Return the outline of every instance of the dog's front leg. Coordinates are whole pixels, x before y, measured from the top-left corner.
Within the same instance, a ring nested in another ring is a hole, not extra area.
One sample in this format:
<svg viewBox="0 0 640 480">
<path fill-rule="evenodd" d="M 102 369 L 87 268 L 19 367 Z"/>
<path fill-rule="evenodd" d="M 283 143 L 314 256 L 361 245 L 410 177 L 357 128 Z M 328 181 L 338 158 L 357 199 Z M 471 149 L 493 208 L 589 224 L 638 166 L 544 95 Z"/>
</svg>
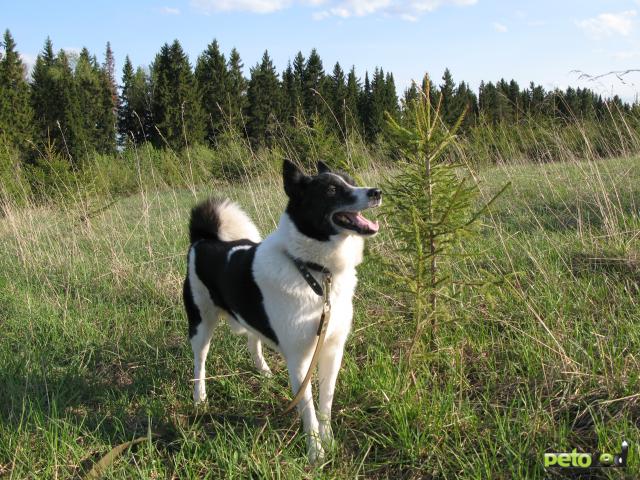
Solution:
<svg viewBox="0 0 640 480">
<path fill-rule="evenodd" d="M 331 411 L 337 377 L 340 368 L 343 355 L 344 342 L 327 342 L 321 352 L 318 365 L 319 393 L 319 433 L 322 444 L 326 447 L 330 447 L 333 441 L 333 435 L 331 427 Z"/>
<path fill-rule="evenodd" d="M 304 391 L 303 397 L 297 405 L 298 411 L 302 419 L 305 433 L 307 437 L 307 447 L 309 462 L 315 463 L 321 460 L 324 456 L 324 452 L 320 441 L 318 429 L 318 423 L 313 402 L 311 383 L 310 381 Z M 286 357 L 292 390 L 294 395 L 297 393 L 304 379 L 310 364 L 311 356 L 306 357 L 295 355 L 290 355 Z"/>
</svg>

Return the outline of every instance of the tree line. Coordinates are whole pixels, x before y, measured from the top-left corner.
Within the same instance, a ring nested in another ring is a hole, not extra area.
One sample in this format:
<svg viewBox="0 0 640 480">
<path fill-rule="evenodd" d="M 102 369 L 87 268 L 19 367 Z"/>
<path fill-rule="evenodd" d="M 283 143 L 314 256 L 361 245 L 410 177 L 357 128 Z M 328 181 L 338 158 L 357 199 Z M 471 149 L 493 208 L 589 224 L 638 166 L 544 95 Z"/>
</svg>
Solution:
<svg viewBox="0 0 640 480">
<path fill-rule="evenodd" d="M 159 148 L 181 149 L 187 144 L 207 144 L 214 146 L 228 129 L 240 131 L 256 147 L 268 145 L 279 129 L 289 130 L 321 122 L 342 139 L 355 129 L 369 142 L 376 142 L 383 133 L 385 112 L 401 122 L 407 105 L 420 94 L 415 84 L 398 95 L 393 74 L 378 67 L 359 78 L 354 65 L 347 72 L 338 62 L 328 72 L 315 48 L 306 57 L 299 51 L 283 72 L 278 72 L 267 50 L 245 79 L 242 58 L 234 47 L 226 58 L 215 40 L 199 55 L 193 67 L 178 40 L 163 45 L 148 68 L 137 67 L 126 57 L 120 83 L 116 78 L 114 55 L 108 42 L 101 62 L 85 48 L 77 55 L 55 49 L 48 37 L 29 76 L 11 33 L 6 30 L 0 50 L 0 134 L 5 144 L 22 153 L 27 159 L 52 154 L 62 155 L 76 165 L 89 152 L 109 154 L 123 148 L 148 142 Z M 477 94 L 463 81 L 457 84 L 447 68 L 439 84 L 431 82 L 431 100 L 438 105 L 445 121 L 452 125 L 465 110 L 462 132 L 486 123 L 507 124 L 534 117 L 563 122 L 606 119 L 613 106 L 621 111 L 639 113 L 638 104 L 629 105 L 616 96 L 606 99 L 589 89 L 547 90 L 533 83 L 523 89 L 515 80 L 482 83 Z"/>
</svg>

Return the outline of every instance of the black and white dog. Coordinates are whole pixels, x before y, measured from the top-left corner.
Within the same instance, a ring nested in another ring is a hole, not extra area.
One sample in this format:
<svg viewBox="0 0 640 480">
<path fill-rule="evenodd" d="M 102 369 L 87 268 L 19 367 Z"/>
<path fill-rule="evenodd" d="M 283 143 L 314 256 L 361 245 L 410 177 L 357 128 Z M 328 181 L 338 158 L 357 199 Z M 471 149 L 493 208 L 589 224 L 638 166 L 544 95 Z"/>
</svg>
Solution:
<svg viewBox="0 0 640 480">
<path fill-rule="evenodd" d="M 323 300 L 306 281 L 301 271 L 310 272 L 321 285 L 324 268 L 332 273 L 331 318 L 318 363 L 319 393 L 319 412 L 316 417 L 310 383 L 298 407 L 307 436 L 309 460 L 316 461 L 324 456 L 323 446 L 332 441 L 330 418 L 336 380 L 342 359 L 344 345 L 351 328 L 353 308 L 352 299 L 357 281 L 355 268 L 362 260 L 364 238 L 378 233 L 378 224 L 362 216 L 361 211 L 381 204 L 381 190 L 357 187 L 348 175 L 331 171 L 326 164 L 319 162 L 317 176 L 307 176 L 287 159 L 283 166 L 284 189 L 289 201 L 276 230 L 263 241 L 255 225 L 237 205 L 227 200 L 210 199 L 196 206 L 191 213 L 187 276 L 184 283 L 184 301 L 189 322 L 189 335 L 194 355 L 194 400 L 197 404 L 206 400 L 205 379 L 205 363 L 214 328 L 220 320 L 226 319 L 234 333 L 247 335 L 249 349 L 257 369 L 265 375 L 272 374 L 262 354 L 262 342 L 283 354 L 286 360 L 293 392 L 297 392 L 309 367 L 315 347 Z"/>
</svg>

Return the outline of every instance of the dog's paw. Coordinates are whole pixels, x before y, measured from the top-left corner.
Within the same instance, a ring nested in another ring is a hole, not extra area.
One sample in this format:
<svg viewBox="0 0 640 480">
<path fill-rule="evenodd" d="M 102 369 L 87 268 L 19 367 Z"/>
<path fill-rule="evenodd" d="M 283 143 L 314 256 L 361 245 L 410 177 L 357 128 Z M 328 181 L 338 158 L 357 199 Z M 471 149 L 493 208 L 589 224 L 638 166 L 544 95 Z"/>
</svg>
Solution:
<svg viewBox="0 0 640 480">
<path fill-rule="evenodd" d="M 273 377 L 273 374 L 269 367 L 265 365 L 264 367 L 258 369 L 258 373 L 262 376 L 266 378 L 270 378 Z"/>
<path fill-rule="evenodd" d="M 205 390 L 204 389 L 200 389 L 196 387 L 194 390 L 193 395 L 194 405 L 197 407 L 202 405 L 206 403 L 207 399 L 207 395 Z"/>
<path fill-rule="evenodd" d="M 328 450 L 332 450 L 335 446 L 335 442 L 333 432 L 331 426 L 329 422 L 322 422 L 321 420 L 319 427 L 319 435 L 321 443 L 324 448 Z"/>
<path fill-rule="evenodd" d="M 309 437 L 307 442 L 308 450 L 307 456 L 310 464 L 316 465 L 322 462 L 325 458 L 325 452 L 323 448 L 319 438 L 317 435 L 312 435 L 314 436 Z"/>
</svg>

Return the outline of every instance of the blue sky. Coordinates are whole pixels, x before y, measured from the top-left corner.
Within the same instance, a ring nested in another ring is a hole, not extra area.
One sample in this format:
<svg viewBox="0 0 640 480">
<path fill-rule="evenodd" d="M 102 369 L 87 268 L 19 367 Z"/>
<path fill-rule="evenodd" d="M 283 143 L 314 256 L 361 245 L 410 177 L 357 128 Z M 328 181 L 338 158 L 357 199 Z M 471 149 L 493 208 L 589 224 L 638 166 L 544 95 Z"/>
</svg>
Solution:
<svg viewBox="0 0 640 480">
<path fill-rule="evenodd" d="M 76 51 L 85 45 L 102 59 L 105 43 L 110 40 L 116 56 L 119 73 L 126 53 L 138 65 L 149 65 L 163 43 L 179 39 L 193 63 L 200 53 L 215 37 L 226 54 L 235 46 L 244 61 L 246 75 L 267 48 L 279 71 L 300 49 L 305 55 L 314 47 L 318 49 L 328 72 L 338 60 L 346 70 L 354 63 L 360 76 L 378 66 L 394 73 L 400 91 L 414 79 L 420 79 L 426 70 L 439 81 L 445 67 L 449 67 L 456 81 L 467 80 L 475 89 L 481 80 L 515 79 L 525 86 L 531 80 L 546 87 L 587 86 L 605 94 L 616 93 L 631 101 L 640 89 L 640 73 L 626 76 L 626 85 L 613 76 L 591 83 L 579 79 L 573 69 L 595 74 L 640 67 L 640 0 L 541 0 L 537 1 L 457 0 L 141 0 L 82 1 L 0 0 L 0 28 L 10 29 L 26 62 L 32 63 L 48 35 L 56 47 Z"/>
</svg>

